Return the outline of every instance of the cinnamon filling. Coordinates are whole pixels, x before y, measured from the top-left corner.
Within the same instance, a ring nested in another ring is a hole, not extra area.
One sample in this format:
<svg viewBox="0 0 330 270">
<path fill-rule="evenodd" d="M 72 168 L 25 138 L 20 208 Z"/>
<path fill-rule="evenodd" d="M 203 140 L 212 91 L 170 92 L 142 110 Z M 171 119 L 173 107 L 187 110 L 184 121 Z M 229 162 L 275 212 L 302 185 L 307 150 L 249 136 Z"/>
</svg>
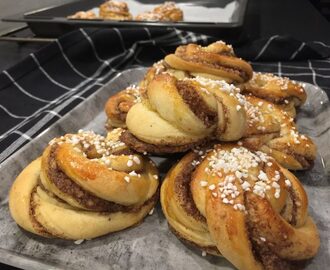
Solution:
<svg viewBox="0 0 330 270">
<path fill-rule="evenodd" d="M 176 146 L 174 145 L 165 145 L 167 144 L 161 145 L 150 144 L 140 140 L 127 130 L 121 134 L 120 139 L 123 142 L 130 148 L 131 148 L 140 153 L 145 153 L 145 152 L 149 153 L 158 154 L 167 154 L 184 152 L 196 146 L 205 144 L 208 141 L 205 139 L 203 139 L 197 142 L 181 145 Z"/>
<path fill-rule="evenodd" d="M 46 236 L 53 236 L 46 228 L 42 226 L 36 218 L 35 215 L 35 207 L 36 207 L 35 203 L 33 199 L 34 194 L 36 193 L 36 188 L 38 187 L 34 187 L 33 191 L 31 193 L 30 201 L 29 214 L 31 221 L 35 230 L 42 234 Z"/>
<path fill-rule="evenodd" d="M 195 219 L 206 223 L 206 220 L 204 216 L 200 213 L 195 204 L 192 195 L 190 188 L 191 178 L 192 180 L 192 175 L 195 169 L 195 166 L 193 166 L 192 161 L 195 160 L 201 159 L 201 158 L 198 154 L 194 154 L 192 157 L 183 168 L 177 176 L 176 174 L 174 190 L 179 200 L 181 206 L 189 216 L 191 216 Z"/>
<path fill-rule="evenodd" d="M 234 68 L 234 67 L 226 65 L 222 64 L 224 63 L 216 62 L 211 63 L 207 61 L 206 61 L 201 58 L 197 56 L 191 57 L 192 56 L 187 56 L 183 54 L 181 55 L 176 55 L 179 57 L 188 62 L 192 62 L 208 66 L 208 67 L 217 69 L 221 69 L 228 72 L 233 73 L 241 77 L 245 80 L 249 80 L 249 76 L 246 71 L 242 70 L 239 66 Z"/>
<path fill-rule="evenodd" d="M 217 119 L 217 113 L 209 108 L 209 107 L 198 92 L 198 90 L 191 84 L 187 82 L 178 80 L 177 82 L 176 80 L 176 87 L 181 97 L 182 97 L 184 101 L 198 118 L 204 123 L 207 128 L 211 127 L 212 126 L 216 123 Z"/>
<path fill-rule="evenodd" d="M 254 213 L 254 206 L 252 202 L 245 195 L 245 204 L 247 208 L 248 213 L 246 217 L 246 221 L 245 221 L 247 229 L 247 233 L 251 242 L 253 253 L 255 257 L 263 266 L 265 270 L 291 270 L 298 269 L 295 262 L 285 260 L 281 258 L 276 254 L 274 252 L 269 245 L 271 244 L 266 241 L 262 241 L 260 233 L 258 231 L 258 224 L 259 226 L 258 217 Z"/>
</svg>

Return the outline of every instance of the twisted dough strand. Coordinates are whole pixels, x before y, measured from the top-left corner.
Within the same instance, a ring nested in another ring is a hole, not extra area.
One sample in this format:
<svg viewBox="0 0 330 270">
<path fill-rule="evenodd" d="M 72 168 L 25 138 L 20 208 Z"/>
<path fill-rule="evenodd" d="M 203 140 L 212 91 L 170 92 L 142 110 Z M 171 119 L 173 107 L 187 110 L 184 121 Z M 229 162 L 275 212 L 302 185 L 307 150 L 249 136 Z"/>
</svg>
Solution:
<svg viewBox="0 0 330 270">
<path fill-rule="evenodd" d="M 190 44 L 183 46 L 179 46 L 176 50 L 174 54 L 167 55 L 164 59 L 167 64 L 172 68 L 189 72 L 192 76 L 200 76 L 218 80 L 224 80 L 228 82 L 242 83 L 247 81 L 252 78 L 252 67 L 248 63 L 241 59 L 236 57 L 232 47 L 219 40 L 218 42 L 213 43 L 206 47 L 204 47 L 194 44 Z"/>
<path fill-rule="evenodd" d="M 275 76 L 275 74 L 254 72 L 252 79 L 245 83 L 241 87 L 243 93 L 251 94 L 255 96 L 266 100 L 276 104 L 282 108 L 285 111 L 292 117 L 295 117 L 296 113 L 295 107 L 298 107 L 305 103 L 307 97 L 306 93 L 302 84 L 296 82 L 284 77 Z"/>
</svg>

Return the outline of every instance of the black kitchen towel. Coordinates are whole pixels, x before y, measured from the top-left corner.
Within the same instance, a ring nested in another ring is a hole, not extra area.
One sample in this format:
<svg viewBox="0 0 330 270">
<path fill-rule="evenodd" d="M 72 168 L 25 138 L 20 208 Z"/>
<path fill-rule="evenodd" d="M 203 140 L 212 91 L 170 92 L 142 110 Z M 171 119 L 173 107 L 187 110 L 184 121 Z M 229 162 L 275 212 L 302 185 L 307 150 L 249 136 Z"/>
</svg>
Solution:
<svg viewBox="0 0 330 270">
<path fill-rule="evenodd" d="M 148 66 L 161 59 L 167 54 L 173 52 L 178 45 L 190 43 L 198 43 L 204 45 L 216 40 L 212 37 L 174 29 L 156 30 L 144 28 L 136 29 L 81 29 L 65 35 L 36 53 L 32 54 L 23 61 L 0 74 L 0 163 L 18 149 L 31 140 L 110 80 L 115 74 L 124 69 L 134 66 Z M 280 36 L 273 36 L 268 38 L 234 46 L 236 53 L 241 57 L 250 61 L 256 71 L 270 72 L 296 80 L 313 83 L 330 93 L 330 47 L 318 41 L 307 43 Z"/>
</svg>

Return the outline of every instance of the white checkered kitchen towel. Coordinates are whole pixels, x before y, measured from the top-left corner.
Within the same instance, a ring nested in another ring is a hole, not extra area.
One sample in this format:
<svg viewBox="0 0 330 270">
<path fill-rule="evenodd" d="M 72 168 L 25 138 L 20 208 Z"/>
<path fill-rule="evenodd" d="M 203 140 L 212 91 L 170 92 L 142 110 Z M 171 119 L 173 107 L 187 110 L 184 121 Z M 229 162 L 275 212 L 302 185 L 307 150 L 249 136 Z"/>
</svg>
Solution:
<svg viewBox="0 0 330 270">
<path fill-rule="evenodd" d="M 178 45 L 189 43 L 207 44 L 215 40 L 211 37 L 175 29 L 159 30 L 150 30 L 146 28 L 136 29 L 81 29 L 65 35 L 36 53 L 31 55 L 10 69 L 3 71 L 0 76 L 0 162 L 4 161 L 9 156 L 35 137 L 107 82 L 119 71 L 132 66 L 147 66 L 162 58 L 167 54 L 174 51 Z M 296 80 L 313 83 L 330 93 L 330 46 L 318 41 L 306 43 L 280 36 L 271 37 L 234 47 L 237 55 L 250 61 L 256 71 L 270 72 Z"/>
</svg>

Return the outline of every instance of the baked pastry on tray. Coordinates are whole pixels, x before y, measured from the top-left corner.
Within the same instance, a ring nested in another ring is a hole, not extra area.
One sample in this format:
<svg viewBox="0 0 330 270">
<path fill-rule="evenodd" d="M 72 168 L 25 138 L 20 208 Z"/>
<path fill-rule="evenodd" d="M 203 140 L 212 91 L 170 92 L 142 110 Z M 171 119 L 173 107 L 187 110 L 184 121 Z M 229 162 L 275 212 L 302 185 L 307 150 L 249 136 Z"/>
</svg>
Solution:
<svg viewBox="0 0 330 270">
<path fill-rule="evenodd" d="M 161 202 L 163 211 L 171 229 L 177 237 L 184 241 L 200 248 L 207 253 L 223 256 L 239 269 L 272 269 L 280 270 L 294 269 L 299 262 L 314 257 L 320 247 L 320 241 L 318 231 L 312 219 L 308 214 L 308 199 L 303 187 L 295 176 L 287 170 L 283 168 L 271 157 L 261 151 L 252 151 L 235 144 L 218 144 L 213 147 L 191 151 L 178 162 L 167 174 L 161 188 Z"/>
<path fill-rule="evenodd" d="M 255 96 L 269 101 L 278 105 L 279 106 L 293 117 L 297 114 L 295 108 L 300 106 L 304 104 L 306 100 L 307 96 L 303 86 L 301 84 L 289 79 L 290 78 L 276 76 L 270 73 L 264 73 L 254 72 L 252 79 L 247 82 L 240 87 L 243 94 L 247 93 Z"/>
<path fill-rule="evenodd" d="M 132 16 L 129 10 L 127 3 L 113 0 L 109 0 L 102 4 L 99 8 L 100 16 L 102 19 L 109 20 L 132 20 Z"/>
<path fill-rule="evenodd" d="M 115 129 L 108 134 L 107 138 L 88 131 L 82 131 L 77 134 L 69 134 L 52 140 L 43 152 L 42 156 L 29 164 L 20 174 L 14 182 L 9 195 L 9 206 L 11 214 L 17 224 L 26 230 L 42 236 L 76 240 L 83 239 L 90 239 L 127 228 L 141 222 L 146 215 L 153 209 L 158 199 L 159 190 L 158 173 L 154 164 L 147 158 L 134 153 L 126 147 L 124 143 L 119 140 L 121 129 Z"/>
<path fill-rule="evenodd" d="M 168 1 L 163 4 L 156 7 L 151 11 L 144 12 L 140 14 L 138 14 L 135 18 L 135 20 L 140 21 L 165 21 L 170 22 L 168 21 L 174 22 L 183 20 L 183 14 L 182 10 L 178 7 L 176 6 L 174 2 Z"/>
<path fill-rule="evenodd" d="M 79 11 L 74 14 L 75 15 L 68 16 L 69 19 L 98 19 L 98 17 L 93 10 L 89 10 L 87 11 Z"/>
</svg>

